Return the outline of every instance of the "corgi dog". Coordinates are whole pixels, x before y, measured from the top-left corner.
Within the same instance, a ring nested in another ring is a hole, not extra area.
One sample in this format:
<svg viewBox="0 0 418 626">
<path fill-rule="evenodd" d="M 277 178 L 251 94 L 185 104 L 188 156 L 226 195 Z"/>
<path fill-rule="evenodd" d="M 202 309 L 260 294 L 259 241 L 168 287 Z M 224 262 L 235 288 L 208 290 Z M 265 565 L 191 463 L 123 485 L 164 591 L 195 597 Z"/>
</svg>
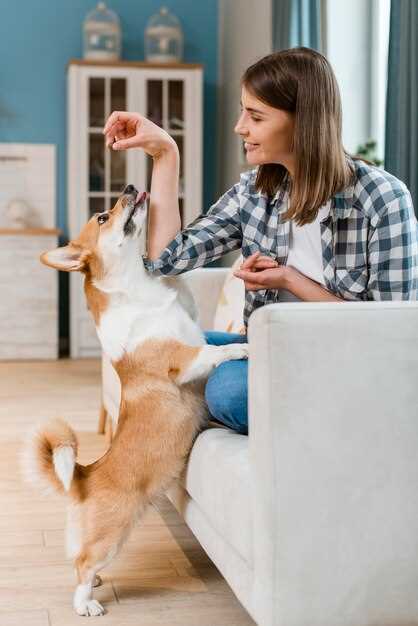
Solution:
<svg viewBox="0 0 418 626">
<path fill-rule="evenodd" d="M 67 530 L 67 554 L 74 562 L 78 580 L 73 599 L 73 606 L 78 615 L 90 616 L 103 615 L 104 609 L 92 596 L 93 587 L 101 583 L 97 573 L 115 557 L 134 524 L 152 501 L 167 490 L 172 481 L 180 476 L 195 438 L 204 425 L 208 415 L 203 393 L 205 380 L 213 368 L 226 360 L 248 358 L 248 344 L 206 345 L 203 333 L 183 303 L 190 302 L 169 281 L 154 276 L 145 270 L 139 251 L 139 237 L 146 221 L 146 194 L 139 194 L 133 185 L 128 185 L 112 210 L 93 215 L 77 238 L 66 245 L 45 253 L 40 257 L 43 263 L 58 270 L 83 272 L 87 303 L 94 320 L 103 350 L 110 358 L 121 382 L 121 401 L 117 427 L 110 447 L 100 459 L 85 467 L 77 462 L 77 439 L 71 428 L 62 420 L 51 420 L 32 433 L 24 449 L 26 475 L 66 496 L 68 501 Z"/>
</svg>

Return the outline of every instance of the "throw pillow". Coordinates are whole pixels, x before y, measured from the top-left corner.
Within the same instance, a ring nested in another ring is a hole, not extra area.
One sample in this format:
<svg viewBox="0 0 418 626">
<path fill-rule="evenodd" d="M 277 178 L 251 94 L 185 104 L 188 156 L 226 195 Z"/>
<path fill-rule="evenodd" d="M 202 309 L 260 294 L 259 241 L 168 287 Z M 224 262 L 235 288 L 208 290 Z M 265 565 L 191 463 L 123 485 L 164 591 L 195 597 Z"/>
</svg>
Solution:
<svg viewBox="0 0 418 626">
<path fill-rule="evenodd" d="M 245 299 L 245 291 L 244 282 L 233 275 L 233 272 L 238 269 L 243 261 L 241 254 L 233 264 L 230 269 L 225 280 L 218 302 L 214 319 L 214 330 L 234 333 L 245 334 L 245 329 L 243 319 L 243 311 Z"/>
</svg>

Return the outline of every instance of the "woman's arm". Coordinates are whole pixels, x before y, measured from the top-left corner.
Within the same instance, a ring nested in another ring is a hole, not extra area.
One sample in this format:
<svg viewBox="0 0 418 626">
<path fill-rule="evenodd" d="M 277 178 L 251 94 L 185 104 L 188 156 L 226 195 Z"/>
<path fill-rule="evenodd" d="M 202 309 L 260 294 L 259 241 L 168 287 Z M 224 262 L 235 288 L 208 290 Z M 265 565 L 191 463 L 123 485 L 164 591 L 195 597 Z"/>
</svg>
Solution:
<svg viewBox="0 0 418 626">
<path fill-rule="evenodd" d="M 201 215 L 185 228 L 179 232 L 175 237 L 165 248 L 156 259 L 144 258 L 144 265 L 150 272 L 162 275 L 176 275 L 205 265 L 218 259 L 228 252 L 238 249 L 242 244 L 242 232 L 240 218 L 240 184 L 236 184 L 229 190 L 211 207 L 207 213 Z"/>
<path fill-rule="evenodd" d="M 344 302 L 343 298 L 337 296 L 315 281 L 312 280 L 291 266 L 278 265 L 277 262 L 264 256 L 258 256 L 261 254 L 257 252 L 245 260 L 240 269 L 234 272 L 235 276 L 245 281 L 245 289 L 253 291 L 263 289 L 285 289 L 303 301 L 312 302 Z"/>
<path fill-rule="evenodd" d="M 290 266 L 285 268 L 285 278 L 283 282 L 283 288 L 289 291 L 302 300 L 308 302 L 344 302 L 344 299 L 334 294 L 318 283 L 312 280 L 294 268 Z"/>
<path fill-rule="evenodd" d="M 179 152 L 175 140 L 164 130 L 137 112 L 114 111 L 109 117 L 103 130 L 106 140 L 106 146 L 113 150 L 123 150 L 135 148 L 142 148 L 153 160 L 153 168 L 150 195 L 148 241 L 148 253 L 151 259 L 157 258 L 167 245 L 173 239 L 180 229 L 181 225 L 178 202 Z"/>
<path fill-rule="evenodd" d="M 149 207 L 147 253 L 148 257 L 151 261 L 157 259 L 165 248 L 174 238 L 181 229 L 181 223 L 178 198 L 179 164 L 180 162 L 178 148 L 174 147 L 163 152 L 153 159 L 153 165 Z"/>
</svg>

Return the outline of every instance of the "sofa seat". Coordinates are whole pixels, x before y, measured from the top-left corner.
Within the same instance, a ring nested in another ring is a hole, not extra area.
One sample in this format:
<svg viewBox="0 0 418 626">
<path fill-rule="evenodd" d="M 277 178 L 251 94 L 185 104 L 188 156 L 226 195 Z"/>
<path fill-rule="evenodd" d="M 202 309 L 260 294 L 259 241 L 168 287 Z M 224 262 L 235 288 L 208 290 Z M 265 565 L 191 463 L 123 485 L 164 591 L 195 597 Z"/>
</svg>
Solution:
<svg viewBox="0 0 418 626">
<path fill-rule="evenodd" d="M 217 533 L 233 547 L 250 567 L 252 562 L 252 529 L 251 498 L 249 497 L 252 492 L 248 448 L 248 437 L 221 427 L 204 430 L 197 438 L 191 451 L 188 463 L 181 482 L 182 486 L 199 507 Z"/>
</svg>

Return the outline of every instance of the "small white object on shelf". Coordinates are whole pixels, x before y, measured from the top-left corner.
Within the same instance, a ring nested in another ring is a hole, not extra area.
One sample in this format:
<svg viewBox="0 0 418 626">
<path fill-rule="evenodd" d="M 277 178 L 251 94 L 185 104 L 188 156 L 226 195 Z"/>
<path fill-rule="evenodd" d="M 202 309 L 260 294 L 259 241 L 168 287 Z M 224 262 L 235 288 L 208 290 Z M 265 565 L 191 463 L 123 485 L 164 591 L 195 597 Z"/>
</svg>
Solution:
<svg viewBox="0 0 418 626">
<path fill-rule="evenodd" d="M 121 54 L 121 34 L 120 21 L 116 13 L 107 8 L 105 2 L 98 2 L 96 8 L 88 14 L 84 22 L 84 58 L 94 60 L 103 60 L 110 61 L 119 59 Z"/>
<path fill-rule="evenodd" d="M 0 228 L 54 228 L 56 221 L 56 145 L 47 144 L 0 143 Z"/>
<path fill-rule="evenodd" d="M 5 211 L 6 221 L 5 227 L 20 229 L 31 228 L 39 228 L 43 226 L 38 212 L 25 200 L 17 197 L 12 199 L 8 204 Z"/>
<path fill-rule="evenodd" d="M 145 34 L 145 57 L 148 62 L 165 63 L 176 63 L 181 62 L 183 55 L 183 32 L 179 21 L 177 17 L 170 13 L 166 7 L 162 7 L 158 14 L 153 15 L 148 22 Z"/>
</svg>

